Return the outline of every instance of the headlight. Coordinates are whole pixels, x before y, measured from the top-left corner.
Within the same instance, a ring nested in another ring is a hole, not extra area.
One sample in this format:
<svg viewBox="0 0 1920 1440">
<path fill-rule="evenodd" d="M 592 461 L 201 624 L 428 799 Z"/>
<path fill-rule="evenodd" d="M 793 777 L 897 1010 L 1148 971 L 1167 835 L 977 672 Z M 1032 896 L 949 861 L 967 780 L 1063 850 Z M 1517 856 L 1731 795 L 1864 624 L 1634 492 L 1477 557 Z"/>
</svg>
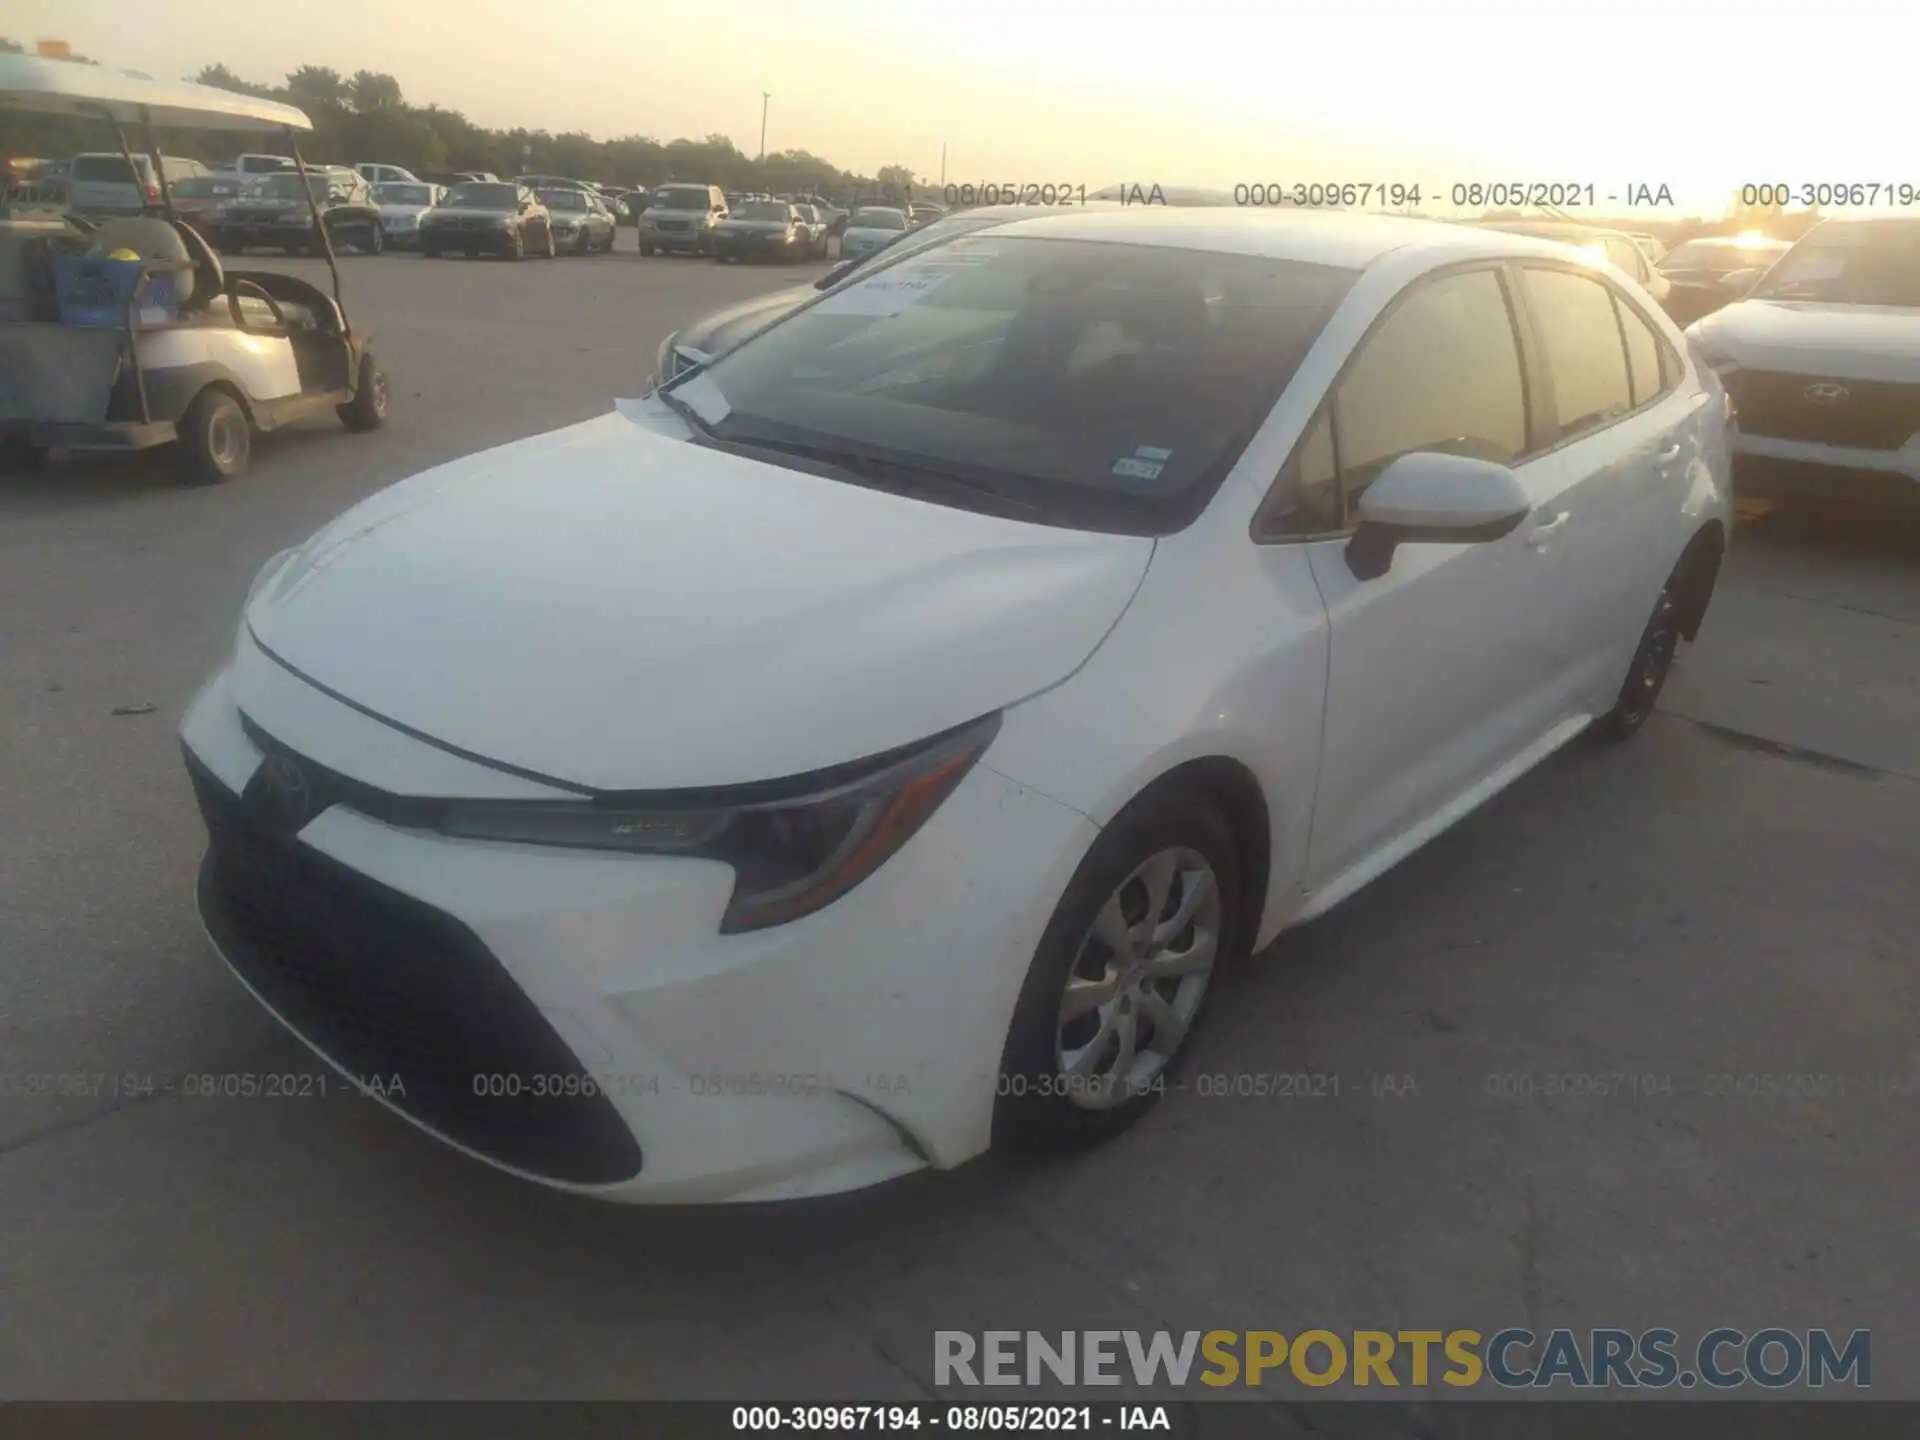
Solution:
<svg viewBox="0 0 1920 1440">
<path fill-rule="evenodd" d="M 998 732 L 1000 717 L 996 714 L 886 756 L 805 778 L 802 789 L 784 781 L 741 787 L 734 791 L 688 792 L 680 804 L 671 792 L 643 801 L 609 797 L 577 802 L 451 802 L 433 829 L 464 838 L 709 859 L 729 864 L 735 872 L 734 890 L 720 925 L 721 933 L 740 933 L 775 926 L 820 910 L 856 887 L 907 842 L 962 780 Z"/>
</svg>

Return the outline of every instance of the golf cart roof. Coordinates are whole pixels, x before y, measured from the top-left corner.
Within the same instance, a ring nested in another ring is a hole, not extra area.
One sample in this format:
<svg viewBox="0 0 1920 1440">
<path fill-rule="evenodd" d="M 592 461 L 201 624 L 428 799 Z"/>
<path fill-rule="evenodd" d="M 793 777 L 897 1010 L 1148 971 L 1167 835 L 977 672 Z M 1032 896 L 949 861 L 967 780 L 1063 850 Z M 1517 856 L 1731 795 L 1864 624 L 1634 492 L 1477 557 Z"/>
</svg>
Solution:
<svg viewBox="0 0 1920 1440">
<path fill-rule="evenodd" d="M 104 112 L 118 124 L 138 123 L 148 117 L 154 126 L 231 131 L 312 130 L 307 114 L 296 107 L 188 82 L 162 82 L 143 75 L 92 65 L 20 55 L 0 55 L 0 107 L 95 119 Z"/>
</svg>

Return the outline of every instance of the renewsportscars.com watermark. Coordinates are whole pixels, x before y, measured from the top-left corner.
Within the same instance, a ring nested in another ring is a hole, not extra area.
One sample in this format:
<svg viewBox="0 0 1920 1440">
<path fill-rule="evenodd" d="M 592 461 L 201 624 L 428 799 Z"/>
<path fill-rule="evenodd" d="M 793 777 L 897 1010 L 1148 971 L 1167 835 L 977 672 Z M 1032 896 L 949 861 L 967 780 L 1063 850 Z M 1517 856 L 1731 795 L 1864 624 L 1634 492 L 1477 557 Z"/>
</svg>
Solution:
<svg viewBox="0 0 1920 1440">
<path fill-rule="evenodd" d="M 1460 1389 L 1488 1384 L 1507 1389 L 1733 1388 L 1846 1385 L 1863 1390 L 1871 1386 L 1871 1332 L 1860 1328 L 1839 1342 L 1825 1329 L 1764 1328 L 1750 1333 L 1730 1327 L 1709 1330 L 1688 1348 L 1671 1329 L 1555 1329 L 1542 1336 L 1514 1327 L 1486 1337 L 1474 1330 L 1304 1331 L 1290 1336 L 1276 1331 L 935 1331 L 934 1386 L 1160 1386 L 1255 1387 L 1274 1379 L 1317 1388 L 1343 1384 L 1361 1387 L 1425 1386 L 1435 1382 Z"/>
</svg>

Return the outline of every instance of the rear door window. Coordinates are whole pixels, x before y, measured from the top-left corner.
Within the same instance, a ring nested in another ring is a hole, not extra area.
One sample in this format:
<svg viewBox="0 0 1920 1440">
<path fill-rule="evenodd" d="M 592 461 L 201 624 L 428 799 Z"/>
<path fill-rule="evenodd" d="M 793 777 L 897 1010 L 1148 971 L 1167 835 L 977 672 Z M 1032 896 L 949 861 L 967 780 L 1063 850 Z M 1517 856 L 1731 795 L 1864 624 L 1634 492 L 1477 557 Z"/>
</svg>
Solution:
<svg viewBox="0 0 1920 1440">
<path fill-rule="evenodd" d="M 1527 301 L 1543 345 L 1556 405 L 1556 441 L 1564 441 L 1602 427 L 1635 408 L 1625 345 L 1610 290 L 1596 278 L 1572 272 L 1528 267 L 1522 272 Z"/>
</svg>

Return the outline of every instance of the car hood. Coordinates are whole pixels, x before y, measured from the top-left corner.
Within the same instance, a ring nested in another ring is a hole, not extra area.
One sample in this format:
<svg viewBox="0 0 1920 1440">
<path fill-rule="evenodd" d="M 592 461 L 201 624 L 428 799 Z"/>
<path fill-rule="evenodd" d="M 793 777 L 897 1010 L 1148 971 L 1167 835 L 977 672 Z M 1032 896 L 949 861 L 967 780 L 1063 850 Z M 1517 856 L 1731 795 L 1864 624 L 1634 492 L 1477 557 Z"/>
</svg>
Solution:
<svg viewBox="0 0 1920 1440">
<path fill-rule="evenodd" d="M 564 782 L 596 789 L 662 789 L 743 783 L 804 773 L 887 751 L 1026 698 L 1070 676 L 1104 639 L 1136 591 L 1155 546 L 1151 539 L 1079 532 L 949 509 L 707 449 L 665 432 L 680 423 L 655 401 L 636 401 L 596 420 L 470 456 L 404 481 L 351 509 L 283 561 L 250 601 L 245 617 L 255 639 L 283 664 L 353 704 L 447 745 Z"/>
<path fill-rule="evenodd" d="M 820 293 L 811 284 L 777 290 L 759 295 L 708 315 L 678 331 L 673 340 L 675 348 L 709 358 L 725 352 L 749 336 L 816 297 Z"/>
<path fill-rule="evenodd" d="M 1920 310 L 1901 308 L 1758 299 L 1746 299 L 1723 308 L 1691 327 L 1692 333 L 1712 353 L 1747 369 L 1816 374 L 1843 379 L 1920 383 Z"/>
</svg>

